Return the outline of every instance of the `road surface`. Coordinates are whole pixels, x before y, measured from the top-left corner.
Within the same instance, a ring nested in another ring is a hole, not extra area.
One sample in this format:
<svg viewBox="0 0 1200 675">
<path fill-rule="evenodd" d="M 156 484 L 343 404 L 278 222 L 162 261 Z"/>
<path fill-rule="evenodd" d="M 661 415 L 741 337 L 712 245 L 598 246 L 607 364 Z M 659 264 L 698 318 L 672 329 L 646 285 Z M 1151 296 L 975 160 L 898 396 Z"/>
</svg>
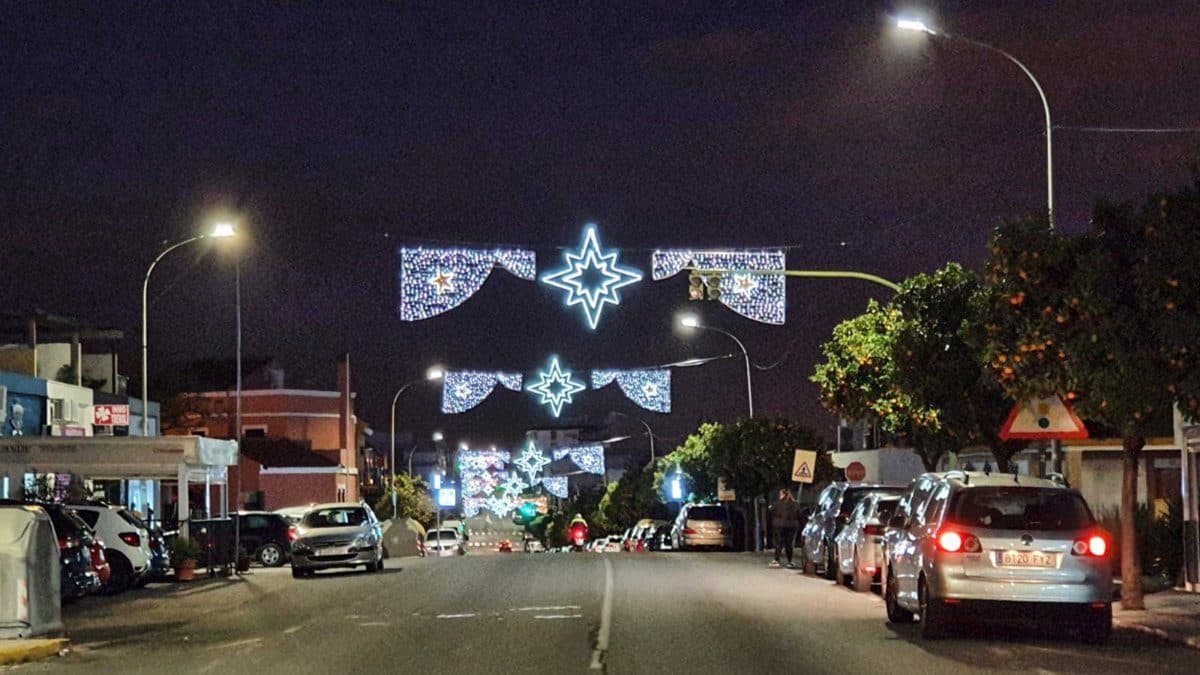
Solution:
<svg viewBox="0 0 1200 675">
<path fill-rule="evenodd" d="M 880 600 L 787 570 L 766 569 L 763 557 L 745 554 L 517 554 L 392 560 L 382 574 L 326 573 L 310 579 L 292 580 L 286 568 L 256 571 L 242 580 L 158 586 L 112 598 L 88 598 L 65 612 L 75 651 L 64 658 L 17 667 L 22 672 L 87 673 L 368 673 L 372 672 L 443 673 L 758 673 L 781 672 L 820 673 L 1200 673 L 1200 651 L 1161 644 L 1139 634 L 1117 630 L 1109 646 L 1095 647 L 1076 642 L 1061 628 L 1015 635 L 996 631 L 934 642 L 921 641 L 914 626 L 888 626 Z"/>
</svg>

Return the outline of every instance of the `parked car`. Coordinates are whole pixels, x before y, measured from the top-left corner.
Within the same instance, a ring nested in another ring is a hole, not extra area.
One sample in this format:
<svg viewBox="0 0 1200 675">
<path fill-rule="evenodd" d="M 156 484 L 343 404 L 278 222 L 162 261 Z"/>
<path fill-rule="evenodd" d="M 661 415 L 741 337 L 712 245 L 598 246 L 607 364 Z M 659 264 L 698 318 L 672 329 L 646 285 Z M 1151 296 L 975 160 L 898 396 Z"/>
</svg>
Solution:
<svg viewBox="0 0 1200 675">
<path fill-rule="evenodd" d="M 93 568 L 90 542 L 86 540 L 88 527 L 71 509 L 59 504 L 4 499 L 0 501 L 0 505 L 5 506 L 44 510 L 50 518 L 56 535 L 59 554 L 58 558 L 60 573 L 60 601 L 65 603 L 99 591 L 101 587 L 98 572 Z"/>
<path fill-rule="evenodd" d="M 880 582 L 883 565 L 882 550 L 882 541 L 885 525 L 901 500 L 901 496 L 873 493 L 859 502 L 846 525 L 835 539 L 837 568 L 841 581 L 858 592 L 868 592 L 872 585 Z"/>
<path fill-rule="evenodd" d="M 104 543 L 95 533 L 93 529 L 84 521 L 80 517 L 79 521 L 85 529 L 84 540 L 90 548 L 92 568 L 96 573 L 102 589 L 108 582 L 111 575 L 111 568 L 106 558 Z"/>
<path fill-rule="evenodd" d="M 885 566 L 890 557 L 891 552 L 904 537 L 906 528 L 920 517 L 926 502 L 942 473 L 923 473 L 911 481 L 908 489 L 902 496 L 890 520 L 885 523 L 884 534 L 880 544 L 882 560 Z M 887 577 L 886 572 L 881 575 L 881 596 L 887 596 Z"/>
<path fill-rule="evenodd" d="M 425 543 L 427 554 L 439 557 L 466 555 L 466 546 L 461 534 L 457 529 L 447 528 L 429 530 L 426 534 Z"/>
<path fill-rule="evenodd" d="M 290 559 L 292 540 L 297 536 L 298 530 L 285 516 L 276 512 L 238 512 L 241 546 L 251 557 L 265 567 L 274 567 L 281 566 Z"/>
<path fill-rule="evenodd" d="M 806 574 L 814 574 L 819 571 L 821 575 L 831 580 L 836 577 L 835 549 L 834 540 L 848 521 L 850 515 L 861 500 L 870 494 L 877 493 L 900 495 L 905 491 L 905 487 L 835 482 L 826 487 L 820 494 L 816 505 L 801 533 L 800 547 Z"/>
<path fill-rule="evenodd" d="M 673 551 L 671 537 L 671 532 L 672 526 L 668 524 L 663 524 L 655 528 L 650 547 L 650 551 Z"/>
<path fill-rule="evenodd" d="M 172 577 L 174 573 L 171 563 L 169 552 L 166 546 L 165 535 L 161 528 L 148 523 L 135 511 L 127 510 L 130 520 L 147 531 L 147 538 L 150 555 L 150 568 L 149 573 L 143 576 L 135 583 L 135 587 L 141 588 L 147 583 L 154 580 L 163 581 Z"/>
<path fill-rule="evenodd" d="M 621 551 L 627 552 L 631 550 L 631 544 L 633 539 L 635 527 L 629 527 L 623 534 L 621 538 Z"/>
<path fill-rule="evenodd" d="M 143 583 L 143 579 L 150 573 L 152 554 L 149 547 L 149 534 L 141 520 L 126 508 L 101 502 L 69 504 L 105 543 L 105 554 L 111 569 L 109 581 L 102 590 L 107 593 L 116 593 Z"/>
<path fill-rule="evenodd" d="M 681 509 L 673 525 L 671 537 L 673 550 L 686 550 L 702 547 L 731 549 L 733 545 L 732 529 L 726 509 L 723 505 L 685 504 Z"/>
<path fill-rule="evenodd" d="M 366 503 L 339 502 L 316 505 L 305 514 L 298 527 L 296 539 L 292 543 L 292 576 L 298 578 L 312 575 L 316 571 L 334 568 L 351 568 L 362 565 L 368 573 L 382 571 L 384 566 L 381 525 L 371 509 Z"/>
<path fill-rule="evenodd" d="M 891 552 L 887 565 L 886 611 L 890 622 L 908 622 L 919 613 L 922 636 L 929 639 L 943 636 L 951 626 L 965 619 L 1080 626 L 1081 637 L 1092 644 L 1106 642 L 1111 632 L 1113 590 L 1110 551 L 1112 538 L 1098 526 L 1082 496 L 1058 481 L 1021 476 L 951 471 L 939 478 L 919 518 L 904 531 L 904 537 Z"/>
<path fill-rule="evenodd" d="M 622 535 L 610 535 L 608 538 L 606 543 L 601 547 L 601 552 L 608 553 L 616 553 L 622 551 Z"/>
</svg>

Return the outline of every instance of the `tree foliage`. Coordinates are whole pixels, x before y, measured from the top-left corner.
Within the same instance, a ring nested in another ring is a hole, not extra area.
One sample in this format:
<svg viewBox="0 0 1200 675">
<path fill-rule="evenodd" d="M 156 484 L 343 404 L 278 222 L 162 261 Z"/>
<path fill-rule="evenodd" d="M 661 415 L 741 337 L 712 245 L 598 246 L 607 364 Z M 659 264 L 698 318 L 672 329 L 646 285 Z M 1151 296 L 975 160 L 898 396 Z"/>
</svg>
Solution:
<svg viewBox="0 0 1200 675">
<path fill-rule="evenodd" d="M 816 483 L 834 479 L 833 467 L 824 450 L 824 442 L 810 429 L 783 418 L 772 419 L 757 418 L 723 426 L 711 439 L 711 467 L 718 476 L 726 477 L 727 485 L 735 490 L 740 498 L 748 499 L 769 494 L 774 489 L 793 486 L 791 472 L 795 450 L 800 449 L 819 451 L 819 459 L 814 470 Z"/>
<path fill-rule="evenodd" d="M 397 497 L 397 512 L 399 519 L 410 518 L 419 522 L 426 527 L 430 527 L 435 521 L 435 508 L 428 484 L 422 478 L 410 476 L 406 474 L 397 474 L 393 485 L 390 477 L 385 477 L 382 493 L 372 509 L 380 519 L 389 519 L 393 517 L 392 508 L 392 493 L 395 492 Z"/>
<path fill-rule="evenodd" d="M 665 508 L 654 488 L 654 473 L 649 469 L 638 464 L 629 468 L 618 481 L 610 483 L 597 508 L 596 524 L 604 531 L 613 532 L 621 531 L 636 524 L 639 519 L 650 517 L 665 517 Z"/>
<path fill-rule="evenodd" d="M 724 431 L 724 425 L 717 423 L 702 423 L 696 432 L 688 436 L 683 443 L 670 453 L 658 459 L 655 467 L 653 479 L 653 489 L 656 495 L 660 495 L 665 502 L 667 498 L 666 477 L 678 473 L 688 486 L 688 490 L 695 500 L 708 501 L 715 499 L 716 495 L 718 474 L 713 463 L 712 450 L 714 439 Z"/>
</svg>

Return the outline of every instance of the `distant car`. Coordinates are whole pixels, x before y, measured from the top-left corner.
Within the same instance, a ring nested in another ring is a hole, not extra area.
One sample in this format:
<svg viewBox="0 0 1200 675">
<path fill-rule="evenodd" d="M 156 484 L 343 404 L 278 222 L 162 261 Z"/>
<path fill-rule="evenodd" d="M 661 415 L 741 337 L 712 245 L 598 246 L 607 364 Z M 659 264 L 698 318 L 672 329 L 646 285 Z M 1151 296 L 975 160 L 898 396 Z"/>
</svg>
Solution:
<svg viewBox="0 0 1200 675">
<path fill-rule="evenodd" d="M 65 603 L 99 591 L 101 584 L 98 572 L 93 568 L 91 540 L 88 526 L 71 509 L 59 504 L 0 499 L 0 506 L 42 509 L 49 515 L 57 540 L 60 575 L 60 600 Z"/>
<path fill-rule="evenodd" d="M 1111 633 L 1113 585 L 1110 535 L 1099 527 L 1081 494 L 1056 481 L 1022 476 L 951 471 L 939 478 L 918 519 L 905 529 L 903 539 L 889 552 L 885 605 L 889 622 L 910 622 L 919 613 L 922 638 L 939 638 L 964 618 L 1078 627 L 1084 641 L 1103 644 Z"/>
<path fill-rule="evenodd" d="M 861 501 L 852 513 L 847 524 L 835 539 L 836 549 L 836 563 L 840 580 L 858 592 L 868 592 L 873 584 L 880 583 L 883 564 L 882 541 L 885 525 L 901 500 L 901 496 L 873 493 Z"/>
<path fill-rule="evenodd" d="M 671 535 L 672 525 L 660 525 L 655 529 L 653 539 L 651 543 L 650 551 L 662 551 L 664 552 L 673 550 Z"/>
<path fill-rule="evenodd" d="M 152 553 L 149 544 L 149 533 L 140 519 L 125 507 L 98 502 L 69 504 L 105 543 L 105 554 L 111 569 L 109 581 L 102 590 L 107 593 L 116 593 L 141 584 L 151 570 Z"/>
<path fill-rule="evenodd" d="M 461 534 L 457 529 L 447 528 L 428 530 L 425 537 L 425 548 L 428 555 L 437 557 L 460 556 L 466 554 L 466 546 Z"/>
<path fill-rule="evenodd" d="M 629 527 L 623 534 L 620 540 L 621 546 L 621 550 L 627 552 L 631 549 L 631 545 L 636 527 Z"/>
<path fill-rule="evenodd" d="M 673 549 L 684 551 L 696 548 L 715 548 L 732 549 L 733 545 L 732 527 L 725 506 L 721 505 L 695 504 L 684 504 L 674 523 L 671 536 Z"/>
<path fill-rule="evenodd" d="M 315 571 L 335 568 L 351 568 L 362 565 L 368 573 L 382 571 L 384 566 L 381 526 L 373 511 L 364 503 L 341 502 L 315 505 L 305 514 L 297 529 L 297 537 L 292 543 L 292 576 L 298 578 L 312 575 Z"/>
<path fill-rule="evenodd" d="M 899 495 L 906 491 L 906 487 L 881 485 L 835 482 L 826 487 L 820 494 L 816 505 L 800 535 L 800 546 L 805 572 L 811 574 L 819 573 L 832 581 L 836 576 L 835 539 L 849 520 L 850 515 L 862 499 L 871 494 L 878 493 Z"/>
<path fill-rule="evenodd" d="M 535 539 L 529 539 L 524 542 L 524 550 L 528 553 L 537 553 L 544 552 L 545 548 L 539 540 Z"/>
<path fill-rule="evenodd" d="M 238 517 L 240 530 L 239 534 L 242 547 L 251 557 L 265 567 L 275 567 L 283 565 L 290 558 L 292 541 L 298 534 L 298 527 L 292 525 L 285 516 L 276 512 L 239 512 Z"/>
<path fill-rule="evenodd" d="M 511 553 L 513 552 L 511 540 L 504 540 L 499 543 L 498 548 L 498 552 L 503 553 Z"/>
</svg>

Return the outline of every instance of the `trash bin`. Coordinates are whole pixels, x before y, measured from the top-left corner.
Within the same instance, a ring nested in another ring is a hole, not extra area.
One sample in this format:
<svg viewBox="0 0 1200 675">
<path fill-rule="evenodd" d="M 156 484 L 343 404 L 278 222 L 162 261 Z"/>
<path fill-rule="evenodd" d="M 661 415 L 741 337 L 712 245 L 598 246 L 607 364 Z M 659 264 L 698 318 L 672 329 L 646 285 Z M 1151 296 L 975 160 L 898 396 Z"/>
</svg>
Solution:
<svg viewBox="0 0 1200 675">
<path fill-rule="evenodd" d="M 62 632 L 63 627 L 60 608 L 60 562 L 56 536 L 49 516 L 41 507 L 21 505 L 0 505 L 0 639 L 26 638 Z"/>
</svg>

